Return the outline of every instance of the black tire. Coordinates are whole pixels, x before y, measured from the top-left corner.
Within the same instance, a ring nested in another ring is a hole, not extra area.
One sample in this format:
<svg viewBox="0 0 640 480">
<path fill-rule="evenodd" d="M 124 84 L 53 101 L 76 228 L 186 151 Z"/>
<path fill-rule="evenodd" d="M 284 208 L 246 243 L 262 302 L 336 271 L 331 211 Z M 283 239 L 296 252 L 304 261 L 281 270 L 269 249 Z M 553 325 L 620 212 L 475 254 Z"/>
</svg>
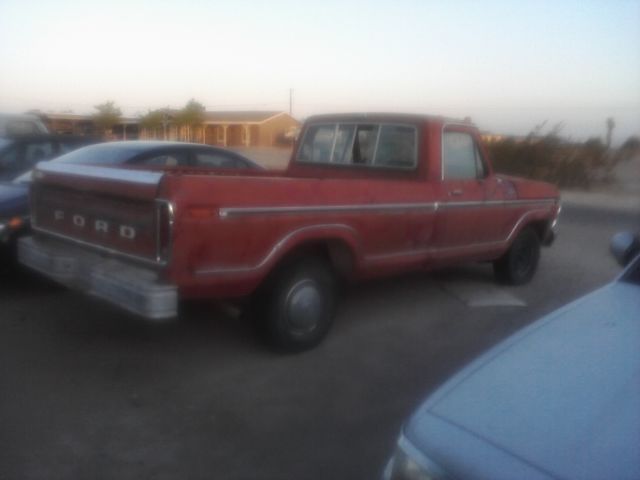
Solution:
<svg viewBox="0 0 640 480">
<path fill-rule="evenodd" d="M 320 343 L 329 331 L 333 321 L 336 299 L 334 274 L 326 263 L 319 258 L 312 257 L 297 260 L 282 267 L 270 278 L 254 299 L 252 314 L 261 332 L 267 337 L 267 341 L 278 350 L 288 352 L 298 352 L 310 349 Z"/>
<path fill-rule="evenodd" d="M 540 239 L 534 230 L 529 227 L 525 227 L 518 235 L 507 252 L 500 258 L 493 262 L 494 272 L 496 279 L 501 282 L 513 285 L 520 285 L 528 283 L 533 277 L 537 269 L 540 256 Z"/>
</svg>

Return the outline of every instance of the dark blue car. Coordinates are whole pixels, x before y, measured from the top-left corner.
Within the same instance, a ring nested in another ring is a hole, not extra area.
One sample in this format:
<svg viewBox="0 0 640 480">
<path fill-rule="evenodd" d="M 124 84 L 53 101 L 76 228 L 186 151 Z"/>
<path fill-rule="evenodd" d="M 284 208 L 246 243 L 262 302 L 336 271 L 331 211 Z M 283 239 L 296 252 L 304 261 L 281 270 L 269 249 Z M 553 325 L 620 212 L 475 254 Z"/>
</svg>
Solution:
<svg viewBox="0 0 640 480">
<path fill-rule="evenodd" d="M 425 401 L 403 428 L 395 454 L 388 464 L 384 474 L 386 480 L 472 479 L 577 479 L 640 479 L 640 257 L 632 258 L 640 251 L 638 236 L 623 234 L 615 237 L 612 248 L 621 263 L 632 262 L 617 280 L 541 319 L 489 351 L 451 378 Z"/>
<path fill-rule="evenodd" d="M 15 238 L 28 230 L 28 187 L 29 173 L 25 176 L 38 162 L 52 159 L 79 148 L 99 141 L 97 137 L 84 136 L 60 135 L 41 133 L 32 133 L 0 137 L 0 270 L 14 257 Z"/>
</svg>

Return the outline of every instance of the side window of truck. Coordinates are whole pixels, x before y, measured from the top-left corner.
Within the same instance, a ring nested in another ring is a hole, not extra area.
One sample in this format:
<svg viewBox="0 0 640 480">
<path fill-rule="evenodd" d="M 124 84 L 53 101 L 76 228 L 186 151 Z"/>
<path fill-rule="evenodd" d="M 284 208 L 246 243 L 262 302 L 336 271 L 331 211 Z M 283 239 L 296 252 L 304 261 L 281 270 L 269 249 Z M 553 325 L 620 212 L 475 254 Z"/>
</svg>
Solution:
<svg viewBox="0 0 640 480">
<path fill-rule="evenodd" d="M 468 133 L 451 131 L 447 132 L 445 131 L 442 138 L 443 146 L 442 150 L 443 160 L 443 174 L 444 179 L 455 180 L 474 179 L 483 178 L 485 175 L 485 169 L 477 146 L 472 136 Z"/>
</svg>

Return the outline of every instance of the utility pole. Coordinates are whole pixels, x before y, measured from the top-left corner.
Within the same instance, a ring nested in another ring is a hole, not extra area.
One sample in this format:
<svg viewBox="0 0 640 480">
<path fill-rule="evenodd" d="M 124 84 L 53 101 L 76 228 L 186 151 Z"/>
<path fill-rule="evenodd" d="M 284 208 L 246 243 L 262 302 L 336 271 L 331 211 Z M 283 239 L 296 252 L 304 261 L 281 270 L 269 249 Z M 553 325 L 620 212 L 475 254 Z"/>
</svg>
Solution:
<svg viewBox="0 0 640 480">
<path fill-rule="evenodd" d="M 291 87 L 289 90 L 289 115 L 293 116 L 292 115 L 293 97 L 293 90 Z"/>
</svg>

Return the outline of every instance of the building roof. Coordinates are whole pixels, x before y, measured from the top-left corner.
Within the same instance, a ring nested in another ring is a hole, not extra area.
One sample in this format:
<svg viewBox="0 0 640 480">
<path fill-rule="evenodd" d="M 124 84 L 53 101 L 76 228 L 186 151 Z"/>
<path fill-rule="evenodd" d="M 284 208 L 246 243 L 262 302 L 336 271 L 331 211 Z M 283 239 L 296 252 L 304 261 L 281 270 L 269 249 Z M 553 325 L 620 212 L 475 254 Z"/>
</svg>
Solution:
<svg viewBox="0 0 640 480">
<path fill-rule="evenodd" d="M 219 122 L 240 123 L 260 123 L 276 115 L 285 114 L 285 112 L 279 111 L 207 111 L 205 114 L 205 122 L 209 123 L 210 122 L 215 123 Z"/>
<path fill-rule="evenodd" d="M 232 124 L 245 123 L 261 123 L 273 117 L 280 115 L 288 115 L 288 113 L 281 111 L 206 111 L 204 114 L 204 122 L 209 124 L 214 123 L 228 123 Z M 68 113 L 42 113 L 41 116 L 49 120 L 92 121 L 93 115 L 88 115 Z M 134 124 L 139 123 L 140 118 L 125 117 L 121 117 L 119 124 Z M 170 119 L 178 114 L 180 110 L 174 109 L 161 109 L 161 111 L 166 112 Z"/>
<path fill-rule="evenodd" d="M 475 126 L 469 119 L 458 119 L 436 115 L 432 115 L 417 113 L 377 112 L 354 112 L 352 113 L 342 113 L 322 114 L 312 115 L 305 120 L 308 122 L 365 122 L 369 121 L 374 122 L 411 122 L 436 121 L 444 123 L 462 124 L 471 126 Z"/>
<path fill-rule="evenodd" d="M 89 114 L 58 113 L 46 112 L 44 113 L 38 113 L 37 115 L 51 121 L 55 120 L 60 121 L 93 121 L 93 115 Z M 119 124 L 127 123 L 128 124 L 135 124 L 139 123 L 139 118 L 121 116 L 118 123 Z"/>
</svg>

